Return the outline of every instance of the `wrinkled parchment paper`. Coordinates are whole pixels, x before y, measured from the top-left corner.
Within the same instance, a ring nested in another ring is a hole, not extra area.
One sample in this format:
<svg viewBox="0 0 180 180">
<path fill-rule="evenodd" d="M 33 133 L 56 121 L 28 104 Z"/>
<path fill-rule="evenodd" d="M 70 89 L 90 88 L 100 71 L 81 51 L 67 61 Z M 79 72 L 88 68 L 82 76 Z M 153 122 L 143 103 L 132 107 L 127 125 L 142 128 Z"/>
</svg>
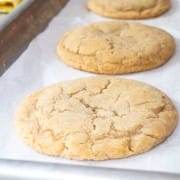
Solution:
<svg viewBox="0 0 180 180">
<path fill-rule="evenodd" d="M 63 80 L 66 80 L 83 77 L 92 76 L 93 74 L 79 71 L 71 68 L 58 61 L 56 54 L 56 47 L 58 40 L 65 31 L 77 26 L 101 20 L 109 20 L 109 19 L 98 16 L 89 11 L 85 8 L 86 2 L 85 0 L 71 0 L 62 12 L 49 24 L 48 28 L 35 39 L 31 43 L 30 45 L 20 58 L 12 65 L 0 79 L 0 158 L 17 159 L 22 160 L 41 161 L 71 164 L 77 164 L 91 166 L 111 167 L 112 168 L 130 169 L 154 171 L 159 171 L 176 173 L 180 173 L 180 127 L 179 125 L 171 137 L 167 139 L 164 143 L 158 146 L 152 150 L 144 154 L 124 159 L 117 160 L 103 161 L 98 162 L 94 161 L 72 161 L 59 158 L 50 157 L 39 154 L 35 152 L 25 145 L 21 141 L 16 135 L 13 125 L 13 115 L 16 107 L 24 96 L 41 87 L 47 85 Z M 174 102 L 179 112 L 180 110 L 180 39 L 180 0 L 172 0 L 173 4 L 172 9 L 167 13 L 160 17 L 149 20 L 142 20 L 143 23 L 163 28 L 172 34 L 176 40 L 177 48 L 175 54 L 169 62 L 163 66 L 157 69 L 145 72 L 121 76 L 119 76 L 143 81 L 159 88 L 165 92 Z"/>
</svg>

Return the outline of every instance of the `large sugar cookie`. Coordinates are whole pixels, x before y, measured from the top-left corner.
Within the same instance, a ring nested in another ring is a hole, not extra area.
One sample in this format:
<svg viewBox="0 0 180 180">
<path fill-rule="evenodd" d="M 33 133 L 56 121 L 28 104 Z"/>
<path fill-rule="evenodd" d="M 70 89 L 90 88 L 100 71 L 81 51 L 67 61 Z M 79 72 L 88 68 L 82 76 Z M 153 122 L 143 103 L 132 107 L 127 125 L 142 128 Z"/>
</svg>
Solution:
<svg viewBox="0 0 180 180">
<path fill-rule="evenodd" d="M 50 86 L 32 94 L 26 98 L 19 108 L 16 114 L 16 127 L 19 134 L 27 144 L 28 144 L 34 149 L 45 154 L 64 157 L 72 159 L 89 160 L 103 160 L 108 159 L 121 158 L 145 152 L 166 139 L 172 132 L 176 126 L 177 118 L 176 110 L 169 98 L 164 93 L 149 85 L 132 80 L 119 79 L 104 77 L 94 77 L 65 82 Z"/>
<path fill-rule="evenodd" d="M 65 34 L 58 45 L 57 50 L 59 57 L 67 64 L 75 68 L 82 70 L 96 73 L 109 74 L 119 74 L 142 71 L 158 67 L 167 62 L 172 55 L 175 48 L 175 44 L 173 39 L 170 34 L 162 30 L 157 28 L 136 23 L 112 22 L 101 22 L 77 28 Z"/>
</svg>

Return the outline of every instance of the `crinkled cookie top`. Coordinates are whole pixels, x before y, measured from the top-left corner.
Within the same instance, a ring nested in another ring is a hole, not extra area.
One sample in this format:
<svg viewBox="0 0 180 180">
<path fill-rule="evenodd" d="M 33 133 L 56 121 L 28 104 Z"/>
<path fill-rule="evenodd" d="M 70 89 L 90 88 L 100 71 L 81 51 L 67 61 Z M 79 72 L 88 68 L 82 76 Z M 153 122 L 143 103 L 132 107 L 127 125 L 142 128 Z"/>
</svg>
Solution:
<svg viewBox="0 0 180 180">
<path fill-rule="evenodd" d="M 58 45 L 58 53 L 61 59 L 67 64 L 73 67 L 83 70 L 97 73 L 110 74 L 118 74 L 141 71 L 154 68 L 159 66 L 167 62 L 174 52 L 175 46 L 174 40 L 170 34 L 166 32 L 161 29 L 137 23 L 113 22 L 100 22 L 76 28 L 66 33 L 65 34 Z"/>
<path fill-rule="evenodd" d="M 132 80 L 118 79 L 106 77 L 95 77 L 93 78 L 87 78 L 71 81 L 61 83 L 50 86 L 32 94 L 25 99 L 19 108 L 16 115 L 16 127 L 18 132 L 25 142 L 38 151 L 45 154 L 65 157 L 72 159 L 79 159 L 100 160 L 126 157 L 132 155 L 144 152 L 150 149 L 161 142 L 170 135 L 176 126 L 177 116 L 176 110 L 167 96 L 160 91 L 149 85 Z"/>
</svg>

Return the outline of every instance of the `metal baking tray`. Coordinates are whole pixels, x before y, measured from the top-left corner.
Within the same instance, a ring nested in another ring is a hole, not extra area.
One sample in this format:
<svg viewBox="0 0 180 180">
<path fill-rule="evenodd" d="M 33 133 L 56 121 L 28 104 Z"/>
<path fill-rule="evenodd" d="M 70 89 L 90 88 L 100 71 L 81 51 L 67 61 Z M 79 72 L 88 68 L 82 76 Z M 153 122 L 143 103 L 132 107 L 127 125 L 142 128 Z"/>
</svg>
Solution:
<svg viewBox="0 0 180 180">
<path fill-rule="evenodd" d="M 55 49 L 54 42 L 55 36 L 58 39 L 60 35 L 68 29 L 78 25 L 86 24 L 95 20 L 106 20 L 106 18 L 101 18 L 89 12 L 85 8 L 86 0 L 36 0 L 32 1 L 28 1 L 17 11 L 8 18 L 2 26 L 0 34 L 0 84 L 2 78 L 5 83 L 11 76 L 12 80 L 12 86 L 9 82 L 4 90 L 6 95 L 6 88 L 14 87 L 15 81 L 23 84 L 26 80 L 28 85 L 24 90 L 22 97 L 35 89 L 47 84 L 61 80 L 70 79 L 74 77 L 84 77 L 89 76 L 92 74 L 80 72 L 78 70 L 74 70 L 62 64 L 59 67 L 59 62 L 55 62 L 56 57 L 55 52 L 51 49 Z M 171 170 L 166 172 L 168 165 L 163 172 L 159 169 L 152 171 L 150 167 L 138 169 L 134 164 L 132 169 L 128 167 L 123 159 L 116 162 L 116 166 L 121 160 L 121 167 L 110 166 L 107 162 L 100 162 L 100 165 L 95 165 L 96 162 L 79 162 L 60 160 L 57 158 L 50 158 L 43 156 L 36 158 L 36 154 L 31 157 L 23 158 L 32 152 L 27 147 L 22 144 L 17 144 L 25 151 L 29 151 L 26 153 L 7 156 L 0 155 L 0 179 L 44 179 L 51 180 L 58 179 L 67 180 L 75 178 L 76 179 L 110 179 L 145 180 L 155 179 L 172 180 L 180 180 L 180 172 Z M 151 73 L 155 73 L 155 75 L 159 75 L 159 70 L 154 70 L 146 73 L 147 78 L 144 79 L 144 74 L 132 75 L 134 79 L 138 79 L 150 81 L 148 79 Z M 31 59 L 35 61 L 39 61 L 39 65 L 34 63 L 32 67 L 25 67 L 25 69 L 19 69 L 14 75 L 12 71 L 21 65 L 31 66 Z M 154 24 L 155 21 L 160 26 L 164 26 L 164 22 L 157 18 L 152 20 L 147 20 L 148 24 Z M 168 17 L 175 12 L 178 16 L 178 9 L 175 5 L 169 13 L 163 17 L 168 21 Z M 30 80 L 38 80 L 39 76 L 42 78 L 35 86 L 31 86 Z M 53 47 L 49 49 L 43 49 L 42 41 Z M 168 29 L 172 33 L 177 33 L 173 26 L 167 25 Z M 61 20 L 60 26 L 57 30 L 52 28 Z M 33 77 L 29 77 L 29 74 L 25 72 L 33 71 L 34 73 Z M 8 105 L 0 102 L 1 110 L 5 110 L 3 107 Z M 9 150 L 6 145 L 5 149 L 2 142 L 0 148 L 4 148 L 4 152 Z M 180 6 L 180 0 L 175 0 L 174 4 Z M 172 66 L 177 59 L 175 57 L 169 65 Z M 9 122 L 7 117 L 7 123 L 11 130 L 12 122 Z M 45 71 L 41 71 L 38 67 L 45 67 Z M 55 16 L 59 16 L 53 20 L 52 25 L 50 22 Z M 66 9 L 71 8 L 62 13 L 64 6 Z M 10 142 L 16 142 L 16 139 L 10 139 Z M 48 39 L 43 38 L 48 36 L 54 40 Z M 16 106 L 14 102 L 8 106 Z M 163 74 L 166 70 L 166 66 L 162 71 Z M 177 137 L 179 133 L 175 132 L 175 136 Z M 130 160 L 140 162 L 133 158 Z M 0 112 L 0 120 L 3 118 Z M 3 135 L 3 127 L 0 135 Z M 13 99 L 16 94 L 15 92 L 14 96 L 9 98 Z M 155 84 L 159 82 L 151 81 Z M 20 101 L 20 96 L 16 100 Z M 158 162 L 153 164 L 155 167 Z M 43 36 L 39 33 L 43 32 Z M 52 61 L 48 60 L 52 57 Z M 132 78 L 129 74 L 128 78 Z M 171 143 L 171 139 L 167 142 Z M 149 156 L 151 156 L 151 152 L 149 152 Z M 62 31 L 59 34 L 58 30 Z M 176 39 L 180 37 L 177 35 Z M 8 138 L 12 137 L 5 137 L 4 139 Z M 124 161 L 124 167 L 122 164 Z M 36 54 L 31 54 L 35 52 Z M 8 154 L 7 152 L 3 154 Z"/>
</svg>

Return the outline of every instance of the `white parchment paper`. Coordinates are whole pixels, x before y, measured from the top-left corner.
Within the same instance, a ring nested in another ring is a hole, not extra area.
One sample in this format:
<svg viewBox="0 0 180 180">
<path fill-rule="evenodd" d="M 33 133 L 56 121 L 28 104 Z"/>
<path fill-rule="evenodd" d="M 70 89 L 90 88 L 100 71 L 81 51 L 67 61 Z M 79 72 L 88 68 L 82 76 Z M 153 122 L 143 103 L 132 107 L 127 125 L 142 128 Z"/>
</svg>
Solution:
<svg viewBox="0 0 180 180">
<path fill-rule="evenodd" d="M 110 20 L 96 15 L 89 11 L 85 8 L 86 2 L 85 0 L 71 0 L 62 12 L 50 23 L 48 28 L 35 39 L 32 42 L 28 48 L 23 54 L 8 70 L 0 79 L 0 158 L 52 162 L 70 164 L 77 164 L 91 166 L 111 167 L 112 168 L 130 169 L 167 172 L 180 173 L 180 127 L 179 125 L 173 134 L 163 143 L 152 150 L 144 154 L 124 159 L 116 160 L 102 161 L 98 162 L 94 161 L 72 161 L 59 158 L 50 157 L 39 154 L 35 152 L 25 145 L 21 141 L 16 135 L 13 125 L 13 115 L 16 107 L 24 96 L 41 87 L 47 85 L 63 80 L 73 79 L 83 77 L 92 76 L 92 74 L 76 70 L 69 67 L 58 61 L 56 54 L 56 46 L 60 37 L 65 31 L 78 26 L 92 22 L 103 20 Z M 165 29 L 173 35 L 176 41 L 177 46 L 176 53 L 168 63 L 157 69 L 145 72 L 121 76 L 124 77 L 143 81 L 159 88 L 165 92 L 174 102 L 180 113 L 180 40 L 180 0 L 172 0 L 173 5 L 170 11 L 162 16 L 151 20 L 142 20 L 143 23 L 156 26 Z"/>
</svg>

